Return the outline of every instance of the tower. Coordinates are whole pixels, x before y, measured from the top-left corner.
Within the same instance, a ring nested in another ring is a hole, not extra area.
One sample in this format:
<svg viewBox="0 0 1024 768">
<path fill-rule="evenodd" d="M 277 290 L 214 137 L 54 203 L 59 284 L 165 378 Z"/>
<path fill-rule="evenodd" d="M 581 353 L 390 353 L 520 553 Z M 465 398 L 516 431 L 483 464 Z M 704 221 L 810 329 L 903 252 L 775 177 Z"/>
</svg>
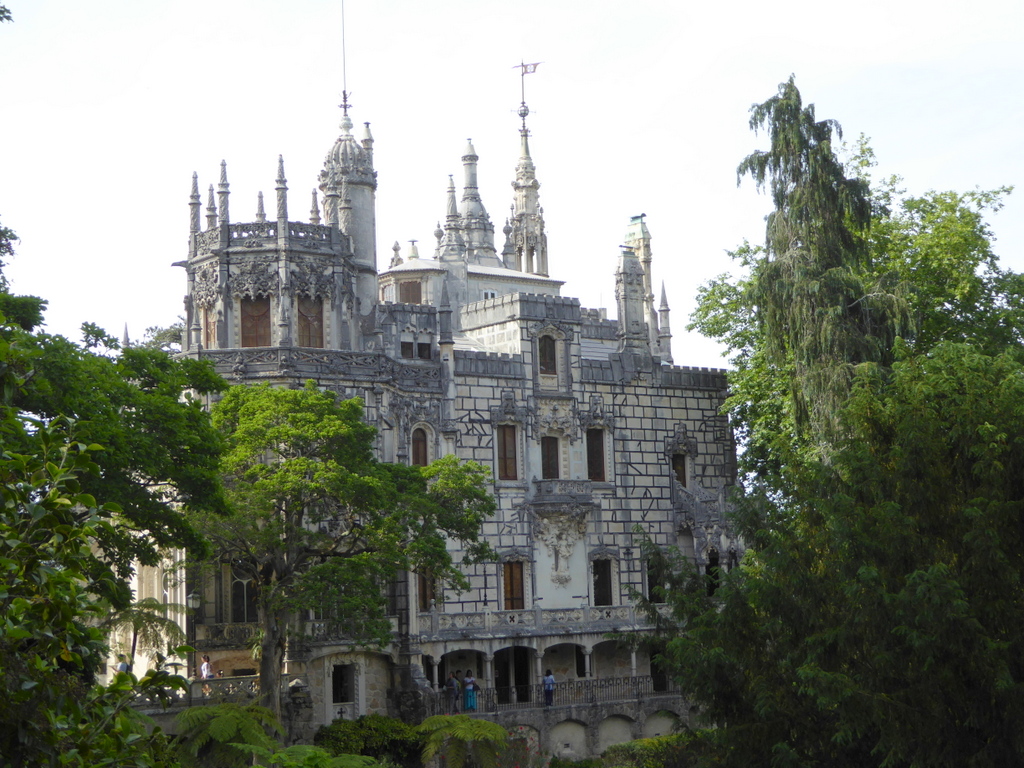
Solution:
<svg viewBox="0 0 1024 768">
<path fill-rule="evenodd" d="M 376 172 L 373 167 L 373 140 L 368 123 L 364 123 L 363 137 L 357 141 L 352 134 L 353 123 L 348 113 L 347 94 L 343 91 L 341 132 L 326 157 L 319 179 L 319 187 L 323 196 L 324 218 L 350 237 L 356 278 L 355 296 L 358 314 L 365 316 L 372 312 L 377 296 L 377 284 L 375 196 L 377 185 Z"/>
<path fill-rule="evenodd" d="M 544 230 L 543 210 L 539 204 L 539 182 L 536 177 L 535 168 L 529 149 L 529 131 L 525 124 L 529 109 L 524 101 L 517 112 L 522 119 L 520 157 L 516 167 L 516 176 L 512 184 L 514 195 L 511 218 L 506 231 L 505 265 L 509 268 L 525 272 L 548 276 L 547 239 Z"/>
</svg>

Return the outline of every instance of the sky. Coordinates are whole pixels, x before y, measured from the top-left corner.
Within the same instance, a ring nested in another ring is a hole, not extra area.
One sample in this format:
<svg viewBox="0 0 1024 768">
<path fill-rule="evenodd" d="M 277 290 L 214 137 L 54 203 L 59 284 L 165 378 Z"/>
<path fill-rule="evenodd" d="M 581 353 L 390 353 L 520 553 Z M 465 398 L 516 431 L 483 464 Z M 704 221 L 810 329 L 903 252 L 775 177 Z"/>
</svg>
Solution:
<svg viewBox="0 0 1024 768">
<path fill-rule="evenodd" d="M 347 87 L 355 124 L 370 122 L 376 146 L 378 267 L 387 267 L 393 243 L 417 239 L 422 257 L 432 254 L 436 222 L 443 219 L 449 173 L 462 185 L 461 156 L 468 137 L 478 151 L 481 194 L 501 241 L 519 149 L 520 62 L 541 63 L 524 81 L 531 141 L 548 235 L 550 271 L 586 307 L 614 307 L 614 270 L 630 217 L 645 212 L 652 239 L 654 282 L 665 285 L 670 305 L 676 365 L 726 366 L 716 343 L 684 330 L 700 284 L 736 268 L 726 253 L 744 241 L 762 242 L 770 199 L 735 177 L 740 160 L 766 142 L 748 127 L 749 107 L 772 96 L 790 74 L 819 117 L 841 122 L 847 141 L 867 134 L 879 161 L 876 177 L 900 174 L 909 193 L 1018 186 L 990 223 L 1003 266 L 1024 272 L 1024 4 L 1019 0 L 864 0 L 855 4 L 797 0 L 716 3 L 669 0 L 345 0 L 343 52 L 342 0 L 4 0 L 15 20 L 0 26 L 0 222 L 18 233 L 17 255 L 5 269 L 15 291 L 48 299 L 47 330 L 77 339 L 83 321 L 138 339 L 147 327 L 169 325 L 181 314 L 186 272 L 171 265 L 188 257 L 188 200 L 193 170 L 204 192 L 227 160 L 232 221 L 254 221 L 258 191 L 272 200 L 279 153 L 285 160 L 291 218 L 305 220 L 323 158 L 339 132 L 341 91 Z"/>
</svg>

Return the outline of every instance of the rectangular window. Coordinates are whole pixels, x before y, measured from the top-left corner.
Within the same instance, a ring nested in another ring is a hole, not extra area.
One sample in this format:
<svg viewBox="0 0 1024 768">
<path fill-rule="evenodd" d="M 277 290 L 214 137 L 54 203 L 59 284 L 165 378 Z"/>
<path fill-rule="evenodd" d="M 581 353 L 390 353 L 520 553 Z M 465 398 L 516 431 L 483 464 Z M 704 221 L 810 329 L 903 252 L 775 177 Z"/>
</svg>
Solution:
<svg viewBox="0 0 1024 768">
<path fill-rule="evenodd" d="M 583 680 L 586 676 L 586 661 L 584 652 L 582 647 L 578 645 L 575 646 L 575 655 L 576 677 Z"/>
<path fill-rule="evenodd" d="M 402 358 L 414 358 L 414 342 L 410 341 L 400 341 L 400 354 Z"/>
<path fill-rule="evenodd" d="M 586 435 L 588 477 L 591 481 L 602 482 L 606 480 L 605 464 L 604 429 L 588 429 Z"/>
<path fill-rule="evenodd" d="M 334 704 L 349 703 L 354 701 L 354 668 L 352 664 L 344 664 L 342 665 L 333 665 L 332 684 L 332 700 Z"/>
<path fill-rule="evenodd" d="M 217 347 L 216 316 L 217 316 L 216 309 L 212 306 L 202 310 L 203 314 L 203 345 L 205 349 L 213 349 Z"/>
<path fill-rule="evenodd" d="M 241 337 L 242 347 L 251 347 L 270 346 L 271 341 L 270 302 L 269 296 L 253 299 L 242 298 L 241 303 Z"/>
<path fill-rule="evenodd" d="M 304 347 L 323 348 L 323 303 L 321 299 L 316 299 L 300 296 L 297 302 L 298 328 L 298 345 Z"/>
<path fill-rule="evenodd" d="M 647 585 L 647 598 L 652 602 L 665 602 L 663 590 L 664 584 L 663 576 L 660 563 L 650 560 L 646 563 Z"/>
<path fill-rule="evenodd" d="M 524 575 L 524 565 L 522 561 L 504 562 L 503 567 L 504 602 L 504 610 L 521 610 L 525 608 Z"/>
<path fill-rule="evenodd" d="M 686 454 L 673 454 L 672 459 L 672 467 L 676 481 L 680 483 L 684 489 L 687 487 L 687 467 Z"/>
<path fill-rule="evenodd" d="M 431 576 L 422 574 L 418 574 L 418 603 L 420 612 L 427 612 L 431 610 L 433 604 L 436 600 L 436 584 L 435 579 Z"/>
<path fill-rule="evenodd" d="M 559 438 L 551 436 L 546 436 L 541 438 L 542 479 L 559 479 Z"/>
<path fill-rule="evenodd" d="M 399 299 L 400 303 L 415 304 L 420 304 L 422 301 L 422 296 L 421 283 L 417 281 L 406 281 L 399 284 Z"/>
<path fill-rule="evenodd" d="M 592 562 L 593 571 L 594 601 L 594 606 L 608 606 L 613 604 L 612 593 L 612 561 L 609 559 L 599 559 Z"/>
<path fill-rule="evenodd" d="M 498 451 L 498 476 L 500 480 L 518 480 L 517 461 L 517 438 L 515 425 L 499 425 L 497 429 Z"/>
<path fill-rule="evenodd" d="M 417 344 L 417 357 L 420 359 L 430 360 L 432 358 L 431 349 L 431 344 L 428 342 L 425 343 L 421 342 Z"/>
<path fill-rule="evenodd" d="M 541 336 L 538 341 L 539 372 L 542 374 L 557 374 L 556 353 L 556 343 L 554 338 L 550 336 Z"/>
</svg>

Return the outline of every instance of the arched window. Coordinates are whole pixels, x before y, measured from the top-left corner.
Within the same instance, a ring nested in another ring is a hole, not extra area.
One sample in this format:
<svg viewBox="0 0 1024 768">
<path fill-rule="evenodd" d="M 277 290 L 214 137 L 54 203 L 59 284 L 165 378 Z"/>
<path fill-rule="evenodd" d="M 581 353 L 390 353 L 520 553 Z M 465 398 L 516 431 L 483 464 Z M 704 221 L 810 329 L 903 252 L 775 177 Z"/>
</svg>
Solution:
<svg viewBox="0 0 1024 768">
<path fill-rule="evenodd" d="M 269 346 L 271 342 L 270 301 L 269 297 L 245 298 L 241 299 L 241 347 L 252 347 Z"/>
<path fill-rule="evenodd" d="M 300 295 L 297 302 L 298 330 L 297 336 L 298 345 L 304 347 L 323 348 L 323 303 L 321 299 L 314 299 Z"/>
<path fill-rule="evenodd" d="M 257 621 L 256 587 L 254 581 L 249 577 L 232 570 L 231 597 L 231 622 L 236 623 L 251 623 Z"/>
<path fill-rule="evenodd" d="M 426 466 L 428 463 L 428 452 L 427 435 L 425 430 L 421 428 L 415 428 L 412 433 L 412 464 L 415 466 Z"/>
<path fill-rule="evenodd" d="M 539 337 L 538 342 L 539 371 L 541 374 L 552 375 L 557 374 L 556 347 L 556 340 L 551 336 L 546 335 Z"/>
</svg>

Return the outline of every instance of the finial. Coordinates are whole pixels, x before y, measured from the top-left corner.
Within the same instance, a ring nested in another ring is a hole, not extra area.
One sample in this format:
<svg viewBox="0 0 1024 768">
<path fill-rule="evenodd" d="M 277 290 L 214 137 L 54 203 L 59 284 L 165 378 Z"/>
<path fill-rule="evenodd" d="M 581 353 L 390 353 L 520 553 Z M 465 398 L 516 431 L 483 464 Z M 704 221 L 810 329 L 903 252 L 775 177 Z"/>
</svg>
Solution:
<svg viewBox="0 0 1024 768">
<path fill-rule="evenodd" d="M 198 188 L 198 177 L 195 171 L 192 177 L 192 182 L 189 205 L 190 209 L 190 232 L 195 233 L 199 231 L 200 223 L 200 213 L 201 199 Z"/>
<path fill-rule="evenodd" d="M 401 247 L 396 239 L 392 247 L 393 255 L 389 266 L 393 268 L 403 263 L 400 253 Z"/>
<path fill-rule="evenodd" d="M 439 221 L 438 220 L 436 228 L 433 233 L 439 245 L 443 237 L 444 233 L 443 229 L 442 229 Z"/>
<path fill-rule="evenodd" d="M 321 220 L 320 217 L 317 193 L 315 187 L 312 191 L 312 206 L 310 212 L 310 220 L 311 224 L 319 225 Z"/>
<path fill-rule="evenodd" d="M 283 155 L 279 155 L 278 162 L 278 172 L 275 189 L 276 191 L 277 216 L 278 222 L 283 222 L 287 221 L 287 190 L 283 159 Z"/>
<path fill-rule="evenodd" d="M 261 190 L 258 194 L 258 202 L 256 216 L 256 220 L 259 222 L 265 222 L 266 218 L 264 206 L 264 198 Z"/>
<path fill-rule="evenodd" d="M 229 184 L 227 180 L 226 161 L 222 160 L 221 165 L 220 178 L 218 186 L 219 218 L 219 223 L 226 224 L 230 222 L 229 209 Z"/>
<path fill-rule="evenodd" d="M 209 184 L 208 204 L 206 210 L 207 228 L 211 229 L 217 225 L 217 213 L 214 194 L 214 184 Z"/>
</svg>

